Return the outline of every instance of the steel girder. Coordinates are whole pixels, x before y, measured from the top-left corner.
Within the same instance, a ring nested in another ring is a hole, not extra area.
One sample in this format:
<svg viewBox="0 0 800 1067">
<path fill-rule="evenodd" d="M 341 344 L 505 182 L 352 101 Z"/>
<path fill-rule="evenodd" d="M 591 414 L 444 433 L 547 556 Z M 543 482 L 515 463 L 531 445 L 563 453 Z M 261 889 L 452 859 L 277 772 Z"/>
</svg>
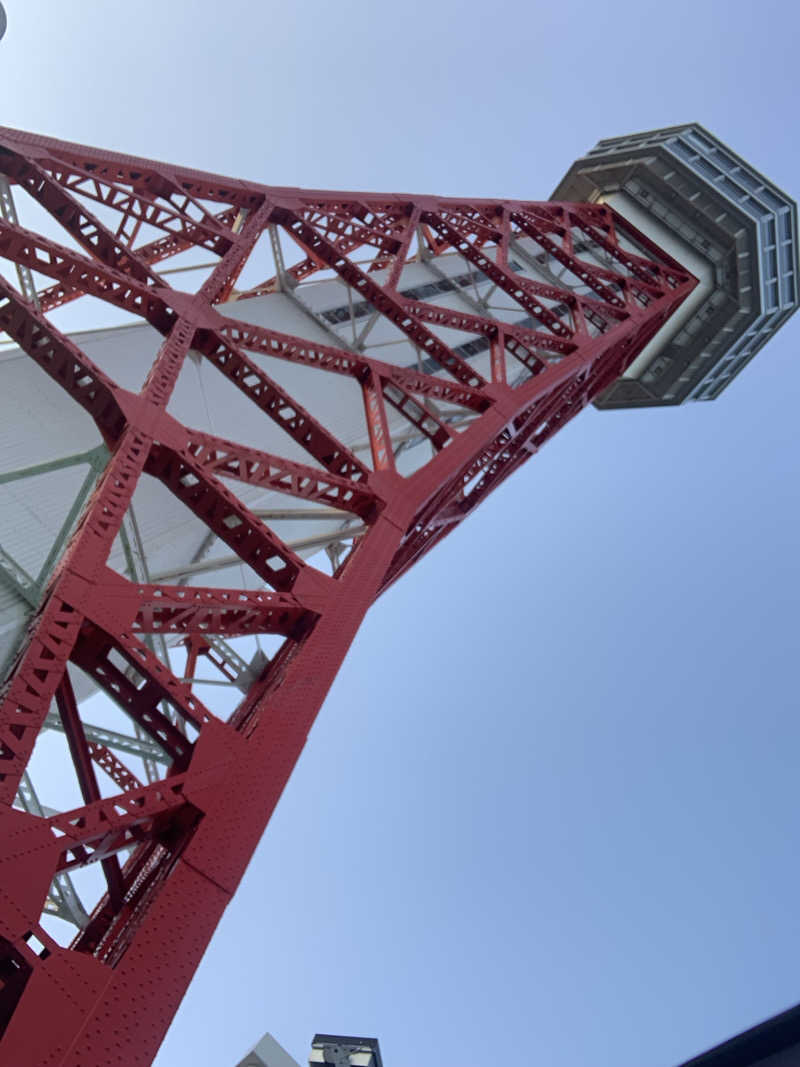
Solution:
<svg viewBox="0 0 800 1067">
<path fill-rule="evenodd" d="M 0 1058 L 19 1067 L 149 1065 L 256 846 L 361 620 L 375 598 L 625 369 L 696 284 L 694 278 L 604 206 L 342 193 L 268 187 L 0 129 L 0 175 L 36 200 L 68 235 L 70 247 L 24 229 L 7 212 L 0 222 L 0 256 L 53 282 L 34 298 L 0 279 L 0 326 L 96 423 L 110 455 L 45 591 L 0 696 Z M 277 291 L 326 270 L 390 322 L 437 371 L 428 373 L 227 317 L 219 305 L 232 296 L 240 272 L 263 232 L 272 239 L 276 275 L 238 298 Z M 173 586 L 123 577 L 107 564 L 138 482 L 156 477 L 264 581 L 263 591 Z M 185 427 L 165 411 L 189 349 L 214 365 L 310 458 L 307 465 Z M 47 311 L 85 293 L 132 312 L 161 332 L 163 343 L 138 394 L 122 389 L 44 316 Z M 208 641 L 248 634 L 279 634 L 284 643 L 250 685 L 228 722 L 218 718 L 145 642 L 153 634 L 176 635 L 189 649 L 189 673 Z M 347 556 L 330 576 L 302 559 L 224 484 L 219 475 L 349 514 L 360 522 Z M 351 378 L 361 388 L 372 461 L 368 465 L 271 378 L 248 352 Z M 406 261 L 427 262 L 458 254 L 520 311 L 516 322 L 403 297 L 397 289 Z M 85 802 L 75 810 L 48 815 L 14 806 L 39 732 L 53 723 L 55 705 Z M 75 869 L 96 862 L 105 870 L 107 889 L 68 948 L 57 944 L 40 923 L 50 887 Z M 135 742 L 84 723 L 66 672 L 70 663 L 80 668 L 128 715 L 145 741 Z M 153 265 L 194 246 L 219 258 L 195 294 L 171 288 Z M 431 457 L 410 476 L 398 473 L 389 408 L 431 445 Z M 509 265 L 509 247 L 532 239 L 538 255 L 562 268 L 563 285 L 518 275 Z M 489 370 L 482 373 L 441 338 L 439 328 L 468 331 L 490 343 Z M 143 785 L 124 763 L 137 744 L 163 754 L 156 782 Z M 603 252 L 603 265 L 576 250 L 575 234 Z M 101 797 L 94 768 L 102 769 L 120 791 Z M 528 374 L 516 388 L 507 382 L 507 358 Z M 442 417 L 437 404 L 457 405 L 468 418 Z M 93 213 L 95 203 L 118 219 L 112 228 Z M 300 257 L 286 266 L 280 236 Z M 163 232 L 145 242 L 147 227 Z"/>
</svg>

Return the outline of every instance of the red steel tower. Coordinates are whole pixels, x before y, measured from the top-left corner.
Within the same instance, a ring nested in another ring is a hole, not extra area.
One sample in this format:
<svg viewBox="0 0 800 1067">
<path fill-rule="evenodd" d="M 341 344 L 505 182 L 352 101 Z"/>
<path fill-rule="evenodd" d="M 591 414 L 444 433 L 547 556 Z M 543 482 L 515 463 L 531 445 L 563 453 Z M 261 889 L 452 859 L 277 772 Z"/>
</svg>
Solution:
<svg viewBox="0 0 800 1067">
<path fill-rule="evenodd" d="M 575 189 L 548 203 L 275 188 L 0 129 L 0 253 L 17 271 L 0 278 L 0 327 L 14 343 L 0 350 L 4 444 L 0 530 L 0 650 L 8 657 L 0 707 L 0 1062 L 22 1067 L 131 1067 L 150 1064 L 218 922 L 247 866 L 359 624 L 372 602 L 588 403 L 679 402 L 704 384 L 741 337 L 763 339 L 796 305 L 796 288 L 778 294 L 779 308 L 742 307 L 741 276 L 724 276 L 725 255 L 768 255 L 757 217 L 746 233 L 718 217 L 705 254 L 702 218 L 694 221 L 696 238 L 651 207 L 661 194 L 679 212 L 657 160 L 705 131 L 690 127 L 602 145 L 569 174 Z M 56 739 L 69 756 L 75 802 L 65 808 L 43 802 L 37 772 Z M 694 325 L 708 304 L 742 323 L 725 352 L 710 359 Z M 103 302 L 124 324 L 80 334 L 68 331 L 62 319 L 78 299 Z M 762 178 L 777 230 L 788 221 L 783 247 L 796 256 L 796 209 Z M 213 710 L 198 696 L 201 662 L 237 699 Z M 670 162 L 691 205 L 692 160 Z M 623 175 L 606 189 L 593 178 L 614 172 L 605 152 Z M 40 514 L 43 533 L 19 515 Z M 270 267 L 244 282 L 267 254 Z M 38 232 L 22 225 L 26 206 Z"/>
</svg>

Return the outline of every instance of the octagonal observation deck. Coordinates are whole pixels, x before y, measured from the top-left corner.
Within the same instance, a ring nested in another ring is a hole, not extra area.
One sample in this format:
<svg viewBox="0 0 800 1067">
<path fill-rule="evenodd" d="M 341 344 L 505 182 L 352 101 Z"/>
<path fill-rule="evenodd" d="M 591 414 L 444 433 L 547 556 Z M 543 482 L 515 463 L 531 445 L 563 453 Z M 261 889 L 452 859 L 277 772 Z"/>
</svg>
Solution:
<svg viewBox="0 0 800 1067">
<path fill-rule="evenodd" d="M 552 200 L 607 203 L 696 275 L 701 283 L 623 375 L 595 402 L 598 408 L 646 407 L 715 399 L 798 307 L 798 226 L 797 203 L 697 123 L 602 140 L 571 167 L 554 192 Z"/>
</svg>

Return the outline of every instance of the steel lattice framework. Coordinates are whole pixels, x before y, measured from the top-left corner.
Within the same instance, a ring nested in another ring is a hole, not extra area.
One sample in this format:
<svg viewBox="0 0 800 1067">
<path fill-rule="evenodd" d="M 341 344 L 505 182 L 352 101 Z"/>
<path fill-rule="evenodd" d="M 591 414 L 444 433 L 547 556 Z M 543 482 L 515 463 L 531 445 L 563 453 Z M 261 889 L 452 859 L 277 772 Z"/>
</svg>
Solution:
<svg viewBox="0 0 800 1067">
<path fill-rule="evenodd" d="M 45 587 L 2 690 L 0 713 L 0 1060 L 18 1067 L 139 1065 L 150 1064 L 228 901 L 241 879 L 359 624 L 375 598 L 463 520 L 480 501 L 621 374 L 695 285 L 695 279 L 604 206 L 325 192 L 269 187 L 0 129 L 0 168 L 9 188 L 31 196 L 66 233 L 70 246 L 22 228 L 9 211 L 0 222 L 0 254 L 18 268 L 19 286 L 0 277 L 0 327 L 95 423 L 109 452 L 107 462 Z M 257 591 L 141 581 L 109 567 L 110 547 L 123 527 L 137 481 L 156 478 L 264 581 Z M 428 370 L 397 366 L 351 348 L 322 344 L 228 317 L 225 302 L 285 290 L 311 276 L 337 277 L 416 346 Z M 308 455 L 307 465 L 190 428 L 166 412 L 167 404 L 189 350 L 211 364 Z M 86 294 L 132 312 L 164 338 L 140 392 L 123 389 L 47 318 L 47 313 Z M 166 633 L 186 640 L 194 657 L 209 638 L 260 633 L 282 636 L 282 646 L 247 689 L 228 722 L 211 712 L 148 637 Z M 359 523 L 349 552 L 330 575 L 303 559 L 223 483 L 222 476 L 351 514 Z M 351 378 L 361 389 L 372 451 L 368 464 L 266 374 L 254 353 Z M 518 308 L 525 325 L 403 296 L 397 284 L 411 259 L 432 261 L 455 252 Z M 162 753 L 159 779 L 142 785 L 113 739 L 90 738 L 66 665 L 88 674 Z M 20 800 L 36 737 L 56 715 L 66 736 L 84 804 L 75 810 L 38 814 Z M 69 948 L 57 944 L 40 923 L 45 903 L 59 877 L 92 862 L 102 865 L 107 888 Z M 194 294 L 172 288 L 155 267 L 191 247 L 214 256 L 214 267 Z M 411 476 L 398 473 L 388 423 L 389 411 L 401 413 L 412 431 L 428 440 L 431 456 Z M 523 279 L 510 265 L 509 247 L 523 236 L 562 271 L 560 285 Z M 239 293 L 234 286 L 259 237 L 266 232 L 275 239 L 275 275 L 258 287 Z M 486 377 L 442 339 L 441 330 L 463 330 L 489 343 L 491 375 Z M 118 795 L 101 796 L 98 766 L 118 785 Z M 442 415 L 442 405 L 468 415 L 458 427 Z M 519 385 L 506 380 L 509 362 L 527 373 Z M 296 262 L 285 264 L 279 241 L 298 250 Z M 605 257 L 604 267 L 582 252 L 589 245 Z M 50 280 L 37 292 L 33 272 Z M 116 230 L 100 220 L 116 212 Z"/>
</svg>

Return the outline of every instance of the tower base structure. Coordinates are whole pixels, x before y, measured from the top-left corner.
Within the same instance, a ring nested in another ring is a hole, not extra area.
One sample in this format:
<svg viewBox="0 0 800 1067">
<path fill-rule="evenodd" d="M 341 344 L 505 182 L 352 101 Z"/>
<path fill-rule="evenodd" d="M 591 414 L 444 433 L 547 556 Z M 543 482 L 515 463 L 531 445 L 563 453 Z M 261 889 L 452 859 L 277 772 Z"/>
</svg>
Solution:
<svg viewBox="0 0 800 1067">
<path fill-rule="evenodd" d="M 0 280 L 0 327 L 15 344 L 0 355 L 8 420 L 36 418 L 21 429 L 23 464 L 0 474 L 10 507 L 53 509 L 72 468 L 89 468 L 65 513 L 48 517 L 55 539 L 34 561 L 35 530 L 7 520 L 2 529 L 0 628 L 8 663 L 0 709 L 0 1060 L 22 1067 L 135 1067 L 151 1063 L 220 917 L 243 875 L 360 622 L 375 599 L 453 529 L 499 484 L 622 375 L 697 286 L 697 278 L 606 204 L 498 201 L 286 189 L 255 184 L 0 129 L 0 253 L 17 271 Z M 48 803 L 38 771 L 49 737 L 61 740 L 75 803 Z M 58 318 L 80 299 L 127 318 L 116 330 L 70 335 Z M 198 662 L 209 661 L 237 698 L 225 709 L 198 696 Z M 90 722 L 89 693 L 104 693 L 114 718 Z M 86 871 L 97 874 L 95 900 L 80 891 Z M 24 205 L 33 205 L 42 233 L 24 225 Z M 280 523 L 307 535 L 289 540 Z"/>
</svg>

